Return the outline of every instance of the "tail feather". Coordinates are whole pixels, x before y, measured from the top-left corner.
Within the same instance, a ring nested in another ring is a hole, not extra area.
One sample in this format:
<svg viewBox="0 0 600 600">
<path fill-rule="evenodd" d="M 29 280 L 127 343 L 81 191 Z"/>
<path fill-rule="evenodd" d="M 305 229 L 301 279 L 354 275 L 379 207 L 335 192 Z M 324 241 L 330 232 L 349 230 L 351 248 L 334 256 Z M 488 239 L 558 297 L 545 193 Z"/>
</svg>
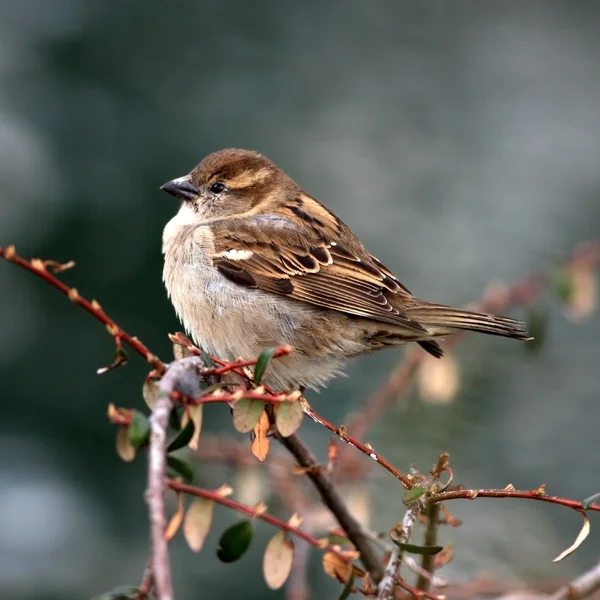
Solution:
<svg viewBox="0 0 600 600">
<path fill-rule="evenodd" d="M 527 341 L 532 339 L 525 329 L 525 324 L 521 321 L 506 317 L 490 314 L 473 312 L 442 305 L 423 302 L 406 310 L 407 316 L 424 327 L 434 335 L 444 335 L 453 333 L 459 330 L 468 330 Z"/>
</svg>

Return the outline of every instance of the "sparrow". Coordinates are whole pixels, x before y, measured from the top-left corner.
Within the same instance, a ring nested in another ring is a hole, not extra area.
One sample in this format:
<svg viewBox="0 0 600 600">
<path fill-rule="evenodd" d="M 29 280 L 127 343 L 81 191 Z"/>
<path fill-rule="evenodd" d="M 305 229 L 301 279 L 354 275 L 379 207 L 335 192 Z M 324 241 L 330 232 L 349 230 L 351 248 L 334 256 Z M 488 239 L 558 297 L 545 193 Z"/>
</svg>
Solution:
<svg viewBox="0 0 600 600">
<path fill-rule="evenodd" d="M 501 316 L 473 312 L 417 299 L 378 259 L 369 253 L 357 237 L 340 218 L 297 185 L 285 172 L 260 153 L 241 149 L 223 149 L 207 156 L 188 174 L 165 183 L 160 189 L 182 201 L 178 212 L 164 227 L 162 246 L 164 257 L 163 280 L 178 316 L 196 344 L 224 360 L 257 357 L 266 347 L 289 344 L 295 351 L 270 363 L 262 382 L 278 390 L 319 388 L 341 373 L 345 365 L 354 357 L 415 342 L 436 358 L 444 353 L 435 338 L 467 330 L 529 341 L 523 322 Z"/>
</svg>

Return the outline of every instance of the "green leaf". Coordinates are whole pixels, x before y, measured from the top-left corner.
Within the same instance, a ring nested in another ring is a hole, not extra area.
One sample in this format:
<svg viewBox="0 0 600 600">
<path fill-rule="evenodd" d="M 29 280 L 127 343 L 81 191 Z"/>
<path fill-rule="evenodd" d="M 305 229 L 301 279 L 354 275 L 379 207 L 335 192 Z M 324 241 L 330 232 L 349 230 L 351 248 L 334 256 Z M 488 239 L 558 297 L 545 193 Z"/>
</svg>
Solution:
<svg viewBox="0 0 600 600">
<path fill-rule="evenodd" d="M 569 272 L 563 265 L 550 270 L 548 275 L 552 289 L 560 301 L 564 303 L 568 303 L 572 297 L 573 289 L 572 280 Z"/>
<path fill-rule="evenodd" d="M 353 571 L 351 570 L 348 580 L 345 585 L 339 598 L 339 600 L 347 600 L 347 599 L 352 591 L 353 585 L 355 580 L 355 576 Z"/>
<path fill-rule="evenodd" d="M 328 537 L 329 544 L 334 545 L 338 545 L 344 547 L 344 546 L 348 547 L 352 547 L 354 545 L 346 537 L 339 535 L 334 534 L 330 534 Z"/>
<path fill-rule="evenodd" d="M 149 441 L 150 427 L 148 418 L 142 413 L 136 410 L 131 414 L 131 423 L 128 428 L 128 437 L 129 441 L 136 449 L 147 445 Z"/>
<path fill-rule="evenodd" d="M 169 426 L 176 431 L 181 431 L 181 416 L 180 412 L 182 412 L 180 406 L 174 406 L 171 411 L 169 417 Z"/>
<path fill-rule="evenodd" d="M 252 430 L 258 422 L 263 412 L 265 404 L 264 400 L 258 400 L 240 399 L 233 406 L 233 423 L 235 428 L 242 433 L 246 433 Z"/>
<path fill-rule="evenodd" d="M 399 547 L 406 552 L 414 554 L 423 555 L 433 555 L 437 554 L 442 551 L 443 547 L 441 546 L 423 546 L 402 542 L 394 538 L 394 536 L 391 536 L 392 541 Z"/>
<path fill-rule="evenodd" d="M 167 465 L 178 475 L 182 476 L 186 482 L 191 483 L 193 479 L 194 473 L 192 468 L 189 463 L 177 457 L 168 454 L 167 459 Z"/>
<path fill-rule="evenodd" d="M 99 596 L 94 597 L 92 600 L 131 600 L 139 598 L 140 593 L 140 589 L 132 586 L 120 586 L 116 588 Z"/>
<path fill-rule="evenodd" d="M 173 452 L 187 445 L 193 436 L 195 427 L 193 421 L 189 419 L 184 429 L 180 431 L 178 435 L 170 442 L 167 448 L 167 453 Z"/>
<path fill-rule="evenodd" d="M 253 526 L 251 520 L 242 520 L 231 526 L 223 532 L 219 541 L 219 545 L 217 551 L 217 556 L 221 561 L 226 563 L 233 562 L 241 558 L 248 549 L 252 540 L 253 534 Z"/>
<path fill-rule="evenodd" d="M 271 347 L 264 350 L 259 356 L 256 363 L 254 371 L 254 383 L 258 385 L 262 378 L 267 367 L 273 358 L 273 356 L 277 348 L 275 347 Z"/>
<path fill-rule="evenodd" d="M 427 490 L 419 486 L 415 486 L 404 494 L 402 501 L 405 505 L 409 505 L 415 502 L 425 494 Z"/>
<path fill-rule="evenodd" d="M 582 502 L 582 506 L 583 510 L 587 510 L 593 505 L 596 500 L 600 498 L 600 492 L 599 492 L 587 498 Z"/>
<path fill-rule="evenodd" d="M 527 329 L 529 333 L 534 339 L 524 345 L 528 351 L 534 353 L 539 352 L 544 345 L 547 337 L 548 326 L 549 320 L 547 307 L 543 305 L 531 306 L 527 313 Z"/>
</svg>

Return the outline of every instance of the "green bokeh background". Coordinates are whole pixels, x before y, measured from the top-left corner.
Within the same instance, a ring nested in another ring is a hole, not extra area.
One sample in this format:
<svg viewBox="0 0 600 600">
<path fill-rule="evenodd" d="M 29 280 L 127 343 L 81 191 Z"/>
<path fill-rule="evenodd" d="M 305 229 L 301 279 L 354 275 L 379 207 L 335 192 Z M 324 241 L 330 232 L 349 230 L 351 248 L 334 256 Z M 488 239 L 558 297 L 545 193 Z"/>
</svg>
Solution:
<svg viewBox="0 0 600 600">
<path fill-rule="evenodd" d="M 254 148 L 271 157 L 305 188 L 339 214 L 375 254 L 421 297 L 459 305 L 477 297 L 490 280 L 512 280 L 563 256 L 580 241 L 597 237 L 600 223 L 600 6 L 591 2 L 414 2 L 406 0 L 229 1 L 0 0 L 0 244 L 15 243 L 21 255 L 77 261 L 77 268 L 61 276 L 166 360 L 171 354 L 167 333 L 180 329 L 161 282 L 160 235 L 177 206 L 158 186 L 188 171 L 208 152 L 230 146 Z M 114 428 L 106 420 L 107 403 L 143 408 L 140 390 L 147 366 L 133 355 L 127 367 L 98 378 L 94 370 L 112 361 L 113 343 L 100 325 L 45 284 L 8 264 L 0 264 L 0 596 L 4 599 L 81 599 L 140 579 L 147 555 L 147 515 L 143 499 L 145 459 L 126 466 L 114 455 Z M 413 462 L 427 470 L 442 450 L 449 450 L 458 480 L 471 487 L 536 487 L 545 481 L 549 492 L 581 499 L 600 490 L 600 468 L 597 462 L 600 376 L 598 369 L 599 316 L 576 326 L 550 301 L 551 330 L 544 352 L 532 357 L 519 344 L 499 339 L 468 339 L 458 352 L 463 384 L 453 404 L 433 407 L 412 396 L 408 408 L 392 407 L 368 439 L 403 471 Z M 443 533 L 443 540 L 456 542 L 457 557 L 443 574 L 460 582 L 482 573 L 515 581 L 569 578 L 597 562 L 600 543 L 596 527 L 579 553 L 556 566 L 550 560 L 571 542 L 581 522 L 576 513 L 532 503 L 482 500 L 452 506 L 465 525 Z M 261 524 L 253 548 L 239 563 L 224 566 L 214 556 L 218 532 L 238 517 L 221 508 L 204 552 L 196 556 L 177 538 L 171 555 L 178 599 L 282 598 L 286 592 L 268 592 L 260 574 L 261 550 L 273 529 Z M 384 379 L 403 354 L 395 351 L 357 361 L 344 377 L 310 401 L 325 417 L 341 423 Z M 395 481 L 374 467 L 368 486 L 372 527 L 385 531 L 402 515 L 401 491 Z M 311 552 L 309 578 L 313 598 L 336 598 L 340 587 L 321 573 L 319 552 Z M 211 405 L 205 412 L 205 432 L 234 435 L 226 408 Z M 198 482 L 208 486 L 237 482 L 239 472 L 198 464 Z M 329 437 L 310 422 L 303 424 L 302 435 L 322 459 Z M 290 511 L 271 498 L 272 511 L 286 519 Z"/>
</svg>

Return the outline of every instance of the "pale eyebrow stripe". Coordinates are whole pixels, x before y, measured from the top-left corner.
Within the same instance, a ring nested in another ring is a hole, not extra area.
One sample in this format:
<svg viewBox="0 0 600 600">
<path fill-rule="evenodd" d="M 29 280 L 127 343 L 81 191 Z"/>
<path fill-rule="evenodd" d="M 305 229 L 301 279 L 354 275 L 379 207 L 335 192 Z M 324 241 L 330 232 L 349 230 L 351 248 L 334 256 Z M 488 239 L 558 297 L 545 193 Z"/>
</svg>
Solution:
<svg viewBox="0 0 600 600">
<path fill-rule="evenodd" d="M 272 175 L 272 170 L 265 167 L 258 170 L 245 170 L 241 172 L 227 182 L 229 187 L 235 189 L 250 187 L 251 186 L 264 181 Z"/>
</svg>

